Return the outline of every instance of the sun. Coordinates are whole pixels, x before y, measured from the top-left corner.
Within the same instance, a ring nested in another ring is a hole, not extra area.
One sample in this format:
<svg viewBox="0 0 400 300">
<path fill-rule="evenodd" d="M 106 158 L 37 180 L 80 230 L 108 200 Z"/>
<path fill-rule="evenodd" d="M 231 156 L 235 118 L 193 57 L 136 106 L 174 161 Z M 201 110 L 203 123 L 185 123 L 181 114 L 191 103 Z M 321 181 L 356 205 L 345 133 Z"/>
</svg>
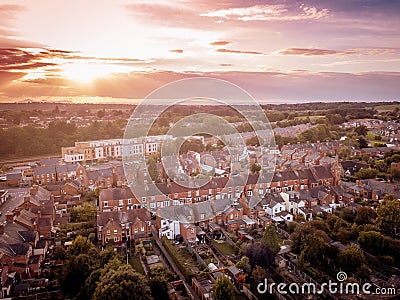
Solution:
<svg viewBox="0 0 400 300">
<path fill-rule="evenodd" d="M 65 64 L 62 68 L 62 75 L 68 79 L 82 83 L 90 83 L 96 79 L 101 77 L 105 77 L 109 76 L 117 71 L 112 65 L 100 63 L 86 62 L 78 62 L 74 63 Z"/>
</svg>

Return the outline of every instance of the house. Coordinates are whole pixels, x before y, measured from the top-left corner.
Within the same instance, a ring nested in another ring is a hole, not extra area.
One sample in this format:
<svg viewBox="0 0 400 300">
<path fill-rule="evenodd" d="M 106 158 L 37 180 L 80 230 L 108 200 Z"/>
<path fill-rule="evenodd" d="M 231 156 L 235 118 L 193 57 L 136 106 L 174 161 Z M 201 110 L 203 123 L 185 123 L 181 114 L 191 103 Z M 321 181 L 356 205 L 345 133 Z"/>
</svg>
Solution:
<svg viewBox="0 0 400 300">
<path fill-rule="evenodd" d="M 268 216 L 274 216 L 280 212 L 285 211 L 286 207 L 284 199 L 278 194 L 274 193 L 275 194 L 271 194 L 267 193 L 261 201 L 260 204 L 263 208 Z"/>
<path fill-rule="evenodd" d="M 121 211 L 126 211 L 138 208 L 142 206 L 133 194 L 130 188 L 126 187 L 122 188 L 108 188 L 100 190 L 99 197 L 99 208 L 100 212 Z"/>
<path fill-rule="evenodd" d="M 178 220 L 160 219 L 160 225 L 158 229 L 159 235 L 160 238 L 164 236 L 168 238 L 169 239 L 175 239 L 180 233 L 181 228 L 180 223 Z"/>
<path fill-rule="evenodd" d="M 145 209 L 139 208 L 134 210 L 122 211 L 118 211 L 100 212 L 97 218 L 97 222 L 98 238 L 102 245 L 104 245 L 110 242 L 115 245 L 119 245 L 127 241 L 136 242 L 148 239 L 150 235 L 150 224 L 151 218 L 149 212 Z"/>
<path fill-rule="evenodd" d="M 22 182 L 22 174 L 19 172 L 15 173 L 10 173 L 6 174 L 6 182 L 8 186 L 15 186 L 13 187 L 19 186 Z"/>
<path fill-rule="evenodd" d="M 344 175 L 347 176 L 352 176 L 356 173 L 362 169 L 365 169 L 370 167 L 370 165 L 368 164 L 362 163 L 358 161 L 354 160 L 345 160 L 340 162 L 342 167 L 344 171 Z"/>
<path fill-rule="evenodd" d="M 180 223 L 180 235 L 183 237 L 184 241 L 196 242 L 196 227 L 194 224 L 188 223 Z"/>
</svg>

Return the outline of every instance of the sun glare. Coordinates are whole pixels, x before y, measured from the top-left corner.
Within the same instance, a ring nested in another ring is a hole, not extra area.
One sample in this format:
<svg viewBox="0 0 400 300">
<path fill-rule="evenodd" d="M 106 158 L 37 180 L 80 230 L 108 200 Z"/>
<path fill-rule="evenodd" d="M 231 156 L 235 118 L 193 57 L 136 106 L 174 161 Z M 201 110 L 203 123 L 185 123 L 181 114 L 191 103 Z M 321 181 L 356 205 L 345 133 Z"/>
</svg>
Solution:
<svg viewBox="0 0 400 300">
<path fill-rule="evenodd" d="M 89 83 L 98 78 L 110 76 L 112 73 L 119 72 L 112 66 L 107 64 L 91 63 L 85 63 L 79 62 L 81 63 L 75 63 L 67 64 L 63 66 L 63 74 L 66 78 L 83 83 Z"/>
</svg>

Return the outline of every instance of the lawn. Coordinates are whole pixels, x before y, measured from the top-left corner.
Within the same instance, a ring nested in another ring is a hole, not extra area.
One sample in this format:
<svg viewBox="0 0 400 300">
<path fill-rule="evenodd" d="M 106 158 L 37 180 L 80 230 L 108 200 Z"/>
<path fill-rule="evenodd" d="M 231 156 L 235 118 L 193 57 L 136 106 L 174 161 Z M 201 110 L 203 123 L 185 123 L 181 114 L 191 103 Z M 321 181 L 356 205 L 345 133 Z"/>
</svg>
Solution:
<svg viewBox="0 0 400 300">
<path fill-rule="evenodd" d="M 130 257 L 129 262 L 132 267 L 139 273 L 143 274 L 144 275 L 145 273 L 142 265 L 140 259 L 140 257 L 136 256 L 132 256 L 134 257 Z"/>
<path fill-rule="evenodd" d="M 212 244 L 221 251 L 221 253 L 225 256 L 235 254 L 235 252 L 233 248 L 231 247 L 224 241 L 223 242 L 212 240 Z"/>
<path fill-rule="evenodd" d="M 393 111 L 395 108 L 399 108 L 400 110 L 400 105 L 398 104 L 389 104 L 385 105 L 380 105 L 375 107 L 375 109 L 379 112 L 389 111 Z"/>
</svg>

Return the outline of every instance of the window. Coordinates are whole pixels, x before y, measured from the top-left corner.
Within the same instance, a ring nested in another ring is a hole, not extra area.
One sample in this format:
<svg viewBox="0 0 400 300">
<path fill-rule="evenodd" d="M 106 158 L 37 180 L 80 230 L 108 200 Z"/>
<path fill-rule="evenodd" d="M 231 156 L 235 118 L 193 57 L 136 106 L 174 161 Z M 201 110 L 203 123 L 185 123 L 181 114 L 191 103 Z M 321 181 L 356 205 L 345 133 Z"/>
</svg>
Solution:
<svg viewBox="0 0 400 300">
<path fill-rule="evenodd" d="M 190 232 L 193 234 L 195 233 L 195 228 L 191 228 Z"/>
<path fill-rule="evenodd" d="M 114 242 L 118 242 L 119 241 L 119 237 L 114 237 Z"/>
<path fill-rule="evenodd" d="M 201 219 L 205 219 L 205 214 L 203 213 L 201 213 L 200 217 Z"/>
<path fill-rule="evenodd" d="M 104 201 L 104 207 L 108 207 L 108 202 L 106 201 Z"/>
<path fill-rule="evenodd" d="M 231 214 L 230 217 L 230 219 L 233 219 L 233 214 Z"/>
<path fill-rule="evenodd" d="M 128 204 L 132 204 L 132 199 L 128 199 Z"/>
<path fill-rule="evenodd" d="M 142 197 L 142 203 L 146 203 L 146 197 Z"/>
<path fill-rule="evenodd" d="M 110 235 L 110 230 L 107 230 L 107 235 Z"/>
<path fill-rule="evenodd" d="M 144 232 L 145 228 L 145 227 L 142 226 L 141 228 L 141 232 Z"/>
<path fill-rule="evenodd" d="M 123 200 L 119 200 L 119 206 L 123 206 Z"/>
<path fill-rule="evenodd" d="M 114 235 L 118 234 L 118 230 L 116 228 L 114 231 Z"/>
<path fill-rule="evenodd" d="M 237 212 L 235 215 L 235 218 L 238 218 L 239 216 Z"/>
<path fill-rule="evenodd" d="M 138 231 L 138 229 L 136 228 L 134 228 L 134 233 L 137 233 Z"/>
</svg>

